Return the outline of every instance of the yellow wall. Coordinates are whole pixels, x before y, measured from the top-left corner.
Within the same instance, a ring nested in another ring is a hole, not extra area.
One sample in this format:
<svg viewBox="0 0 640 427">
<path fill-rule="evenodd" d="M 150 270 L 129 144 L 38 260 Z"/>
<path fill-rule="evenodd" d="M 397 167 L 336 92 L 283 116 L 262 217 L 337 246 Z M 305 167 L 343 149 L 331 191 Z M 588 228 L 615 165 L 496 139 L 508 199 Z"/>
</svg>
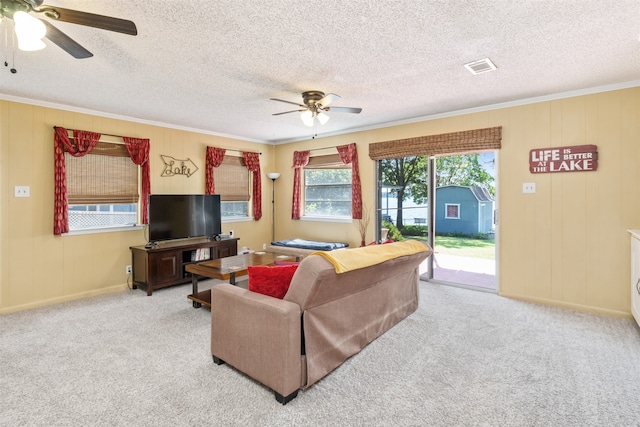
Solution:
<svg viewBox="0 0 640 427">
<path fill-rule="evenodd" d="M 261 164 L 264 171 L 272 167 L 274 151 L 273 146 L 215 136 L 142 124 L 8 101 L 0 101 L 0 196 L 2 200 L 0 211 L 0 313 L 30 308 L 126 288 L 125 266 L 131 264 L 130 246 L 146 244 L 145 230 L 53 237 L 53 125 L 70 128 L 150 139 L 151 193 L 204 193 L 205 171 L 204 165 L 207 145 L 233 149 L 262 152 Z M 223 224 L 223 232 L 232 228 L 240 239 L 238 245 L 257 248 L 270 240 L 271 208 L 270 204 L 271 181 L 264 177 L 263 182 L 263 220 Z M 190 177 L 183 176 L 161 177 L 163 166 L 160 154 L 180 159 L 190 158 L 200 170 Z M 14 198 L 15 185 L 30 186 L 31 198 Z"/>
<path fill-rule="evenodd" d="M 328 221 L 291 220 L 293 193 L 293 183 L 294 171 L 291 167 L 293 163 L 293 152 L 310 149 L 314 150 L 324 147 L 331 147 L 353 143 L 357 143 L 359 165 L 363 191 L 363 206 L 370 212 L 371 218 L 366 239 L 367 243 L 374 240 L 373 227 L 373 219 L 375 203 L 374 174 L 374 162 L 369 159 L 367 146 L 359 134 L 351 134 L 330 138 L 322 138 L 304 142 L 276 146 L 276 170 L 282 174 L 276 182 L 275 196 L 276 204 L 276 215 L 275 236 L 276 240 L 298 237 L 313 240 L 347 242 L 352 246 L 359 246 L 361 240 L 357 225 L 354 221 L 348 223 Z M 312 151 L 311 155 L 337 154 L 335 149 Z"/>
<path fill-rule="evenodd" d="M 601 93 L 475 113 L 270 147 L 265 145 L 10 102 L 0 100 L 0 192 L 1 260 L 0 313 L 122 288 L 125 281 L 124 266 L 130 263 L 129 245 L 145 243 L 142 231 L 59 237 L 52 237 L 53 182 L 52 145 L 54 125 L 151 139 L 152 191 L 157 193 L 204 192 L 204 145 L 262 151 L 262 172 L 280 171 L 281 177 L 275 182 L 276 204 L 276 239 L 296 237 L 312 239 L 345 241 L 357 246 L 361 239 L 353 223 L 291 221 L 292 151 L 357 143 L 364 202 L 371 212 L 375 206 L 374 163 L 368 156 L 368 143 L 495 126 L 503 126 L 502 148 L 498 155 L 498 278 L 501 295 L 611 315 L 628 316 L 630 311 L 629 237 L 626 230 L 640 227 L 640 146 L 640 87 Z M 598 145 L 599 163 L 597 172 L 529 174 L 528 151 L 535 148 L 592 144 Z M 271 180 L 263 176 L 263 217 L 262 221 L 223 224 L 223 231 L 234 229 L 242 245 L 257 249 L 271 238 Z M 202 169 L 192 177 L 161 178 L 160 154 L 192 159 Z M 13 198 L 14 185 L 31 185 L 30 199 Z M 522 194 L 522 182 L 536 182 L 536 194 Z M 369 226 L 367 241 L 373 240 L 373 224 Z"/>
<path fill-rule="evenodd" d="M 300 143 L 276 146 L 276 165 L 283 176 L 276 184 L 277 199 L 283 201 L 277 207 L 276 238 L 299 237 L 346 240 L 353 244 L 359 243 L 357 230 L 353 224 L 320 223 L 289 220 L 292 195 L 292 152 L 297 150 L 357 143 L 365 204 L 374 208 L 375 180 L 373 162 L 368 157 L 368 143 L 496 126 L 503 127 L 502 149 L 498 153 L 497 208 L 499 212 L 497 268 L 500 295 L 616 316 L 628 316 L 630 309 L 629 235 L 626 230 L 640 226 L 640 88 L 627 89 L 493 110 L 325 138 Z M 598 146 L 599 162 L 598 171 L 546 174 L 530 174 L 528 163 L 529 150 L 537 148 L 579 145 L 594 144 Z M 522 194 L 522 184 L 526 182 L 536 182 L 536 194 Z M 373 240 L 373 224 L 367 238 Z"/>
<path fill-rule="evenodd" d="M 640 157 L 640 88 L 627 89 L 524 106 L 503 111 L 503 148 L 500 154 L 499 181 L 500 237 L 499 241 L 500 291 L 502 295 L 611 314 L 630 313 L 630 239 L 626 230 L 640 224 L 640 177 L 638 168 Z M 533 148 L 594 144 L 598 146 L 598 171 L 530 175 L 527 166 L 528 151 Z M 522 182 L 536 182 L 537 192 L 531 195 L 522 194 Z"/>
</svg>

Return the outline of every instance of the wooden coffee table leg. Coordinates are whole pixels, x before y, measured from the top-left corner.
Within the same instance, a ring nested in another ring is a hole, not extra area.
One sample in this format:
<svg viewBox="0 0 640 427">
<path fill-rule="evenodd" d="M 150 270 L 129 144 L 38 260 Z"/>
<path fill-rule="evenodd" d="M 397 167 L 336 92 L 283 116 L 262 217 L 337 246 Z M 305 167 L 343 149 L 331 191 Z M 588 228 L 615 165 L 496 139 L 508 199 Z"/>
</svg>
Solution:
<svg viewBox="0 0 640 427">
<path fill-rule="evenodd" d="M 198 278 L 197 274 L 192 273 L 192 293 L 194 297 L 197 295 L 198 291 Z M 201 307 L 201 303 L 194 301 L 193 300 L 192 306 L 193 304 L 193 308 L 199 308 Z"/>
</svg>

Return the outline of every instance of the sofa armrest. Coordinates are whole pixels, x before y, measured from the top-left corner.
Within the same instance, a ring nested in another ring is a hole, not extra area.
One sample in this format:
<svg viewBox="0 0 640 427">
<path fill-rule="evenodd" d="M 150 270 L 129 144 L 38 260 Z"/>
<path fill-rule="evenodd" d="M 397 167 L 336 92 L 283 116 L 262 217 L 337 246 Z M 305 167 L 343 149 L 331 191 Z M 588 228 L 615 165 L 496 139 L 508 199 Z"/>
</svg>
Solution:
<svg viewBox="0 0 640 427">
<path fill-rule="evenodd" d="M 213 357 L 220 359 L 270 388 L 284 397 L 298 390 L 302 385 L 301 328 L 301 308 L 295 303 L 252 292 L 229 284 L 218 284 L 211 289 L 211 352 Z"/>
</svg>

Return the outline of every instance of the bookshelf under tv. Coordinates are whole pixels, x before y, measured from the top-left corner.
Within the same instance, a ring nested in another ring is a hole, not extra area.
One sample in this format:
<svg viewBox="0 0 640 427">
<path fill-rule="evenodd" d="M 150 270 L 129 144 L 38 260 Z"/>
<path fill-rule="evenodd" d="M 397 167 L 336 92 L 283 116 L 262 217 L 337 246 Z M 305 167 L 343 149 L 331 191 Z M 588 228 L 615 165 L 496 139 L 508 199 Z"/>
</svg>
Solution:
<svg viewBox="0 0 640 427">
<path fill-rule="evenodd" d="M 184 270 L 186 265 L 206 259 L 215 259 L 237 255 L 237 244 L 238 238 L 231 238 L 218 241 L 203 238 L 199 239 L 193 239 L 161 242 L 154 247 L 136 246 L 130 247 L 132 254 L 132 265 L 133 289 L 140 287 L 146 289 L 148 296 L 152 295 L 153 290 L 180 284 L 191 283 L 191 275 Z"/>
</svg>

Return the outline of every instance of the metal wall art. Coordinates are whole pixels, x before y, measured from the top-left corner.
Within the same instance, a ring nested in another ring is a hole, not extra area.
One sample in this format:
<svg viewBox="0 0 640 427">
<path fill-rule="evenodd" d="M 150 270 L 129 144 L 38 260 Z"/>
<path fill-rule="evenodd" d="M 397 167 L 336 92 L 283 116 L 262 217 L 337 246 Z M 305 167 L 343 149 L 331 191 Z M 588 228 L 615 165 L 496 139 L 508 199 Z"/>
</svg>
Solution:
<svg viewBox="0 0 640 427">
<path fill-rule="evenodd" d="M 160 155 L 164 164 L 163 171 L 161 175 L 163 177 L 170 177 L 179 175 L 183 175 L 189 177 L 195 173 L 198 169 L 198 168 L 191 159 L 188 158 L 184 160 L 174 158 L 170 156 L 164 155 Z"/>
</svg>

